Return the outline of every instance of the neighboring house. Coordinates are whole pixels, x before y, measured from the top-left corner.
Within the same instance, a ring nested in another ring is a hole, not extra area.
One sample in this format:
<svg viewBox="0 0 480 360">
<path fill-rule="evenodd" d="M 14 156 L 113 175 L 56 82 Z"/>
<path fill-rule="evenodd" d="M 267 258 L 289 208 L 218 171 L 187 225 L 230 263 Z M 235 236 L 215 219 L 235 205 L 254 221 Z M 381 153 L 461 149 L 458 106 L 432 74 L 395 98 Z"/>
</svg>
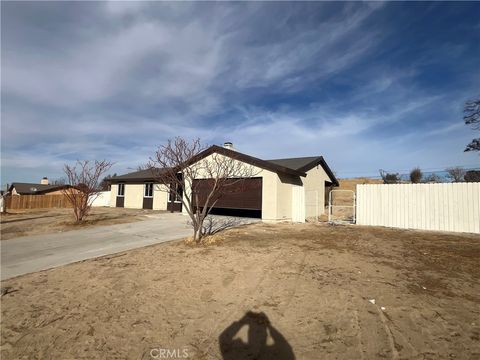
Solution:
<svg viewBox="0 0 480 360">
<path fill-rule="evenodd" d="M 40 184 L 32 183 L 26 183 L 14 182 L 8 189 L 9 193 L 13 195 L 58 195 L 63 193 L 63 189 L 71 186 L 69 185 L 50 185 L 47 178 L 43 178 Z"/>
<path fill-rule="evenodd" d="M 257 217 L 267 221 L 289 221 L 302 222 L 306 219 L 315 217 L 325 213 L 325 193 L 333 186 L 338 186 L 338 182 L 322 156 L 266 160 L 259 159 L 233 150 L 230 143 L 226 143 L 224 147 L 214 145 L 197 155 L 190 163 L 194 163 L 215 153 L 230 157 L 252 166 L 255 170 L 255 176 L 245 180 L 246 184 L 242 184 L 242 191 L 224 195 L 217 203 L 213 213 Z M 111 207 L 139 208 L 164 210 L 183 211 L 180 199 L 174 199 L 174 195 L 161 190 L 160 185 L 153 180 L 151 170 L 143 170 L 111 178 Z M 199 185 L 198 189 L 205 189 L 209 186 L 202 186 L 202 182 L 206 183 L 207 179 L 200 178 L 195 180 Z"/>
</svg>

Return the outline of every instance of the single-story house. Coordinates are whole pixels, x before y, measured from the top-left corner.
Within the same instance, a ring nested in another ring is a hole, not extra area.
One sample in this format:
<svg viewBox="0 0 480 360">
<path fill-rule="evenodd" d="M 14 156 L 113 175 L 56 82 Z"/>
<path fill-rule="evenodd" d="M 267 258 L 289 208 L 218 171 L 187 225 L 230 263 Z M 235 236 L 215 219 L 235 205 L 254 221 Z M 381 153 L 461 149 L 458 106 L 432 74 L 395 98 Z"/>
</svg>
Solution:
<svg viewBox="0 0 480 360">
<path fill-rule="evenodd" d="M 62 194 L 64 189 L 70 187 L 70 185 L 52 185 L 48 183 L 48 178 L 44 177 L 40 184 L 36 183 L 26 183 L 14 182 L 9 186 L 8 190 L 11 195 L 58 195 Z"/>
<path fill-rule="evenodd" d="M 264 160 L 241 153 L 233 149 L 231 143 L 225 143 L 224 147 L 214 145 L 197 155 L 190 164 L 216 154 L 227 156 L 244 163 L 256 170 L 254 177 L 246 179 L 240 193 L 226 194 L 217 202 L 212 212 L 221 214 L 257 217 L 265 221 L 288 221 L 303 222 L 307 219 L 319 216 L 325 212 L 325 197 L 331 187 L 338 186 L 338 181 L 322 156 Z M 161 190 L 162 184 L 155 183 L 151 170 L 142 170 L 111 178 L 111 206 L 144 209 L 183 211 L 180 199 L 175 199 L 174 194 Z M 205 177 L 194 180 L 199 182 L 208 181 Z M 206 188 L 199 185 L 199 189 Z"/>
</svg>

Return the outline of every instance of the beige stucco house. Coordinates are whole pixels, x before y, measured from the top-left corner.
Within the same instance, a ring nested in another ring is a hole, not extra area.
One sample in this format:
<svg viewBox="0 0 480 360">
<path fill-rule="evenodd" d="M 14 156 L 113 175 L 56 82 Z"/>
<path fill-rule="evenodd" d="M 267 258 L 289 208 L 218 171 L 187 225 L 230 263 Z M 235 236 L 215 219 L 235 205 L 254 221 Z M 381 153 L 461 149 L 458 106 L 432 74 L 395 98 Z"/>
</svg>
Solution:
<svg viewBox="0 0 480 360">
<path fill-rule="evenodd" d="M 231 143 L 226 143 L 224 147 L 212 146 L 195 157 L 194 161 L 208 161 L 208 157 L 221 155 L 233 158 L 237 161 L 244 163 L 253 169 L 254 176 L 245 180 L 247 186 L 243 186 L 241 192 L 233 195 L 226 195 L 219 200 L 213 210 L 214 213 L 229 215 L 257 217 L 265 221 L 284 221 L 303 222 L 307 219 L 317 217 L 325 212 L 325 195 L 331 187 L 338 186 L 338 182 L 322 156 L 265 160 L 253 157 L 233 150 Z M 184 211 L 180 199 L 175 199 L 174 195 L 169 193 L 167 185 L 155 183 L 151 170 L 143 170 L 111 178 L 111 206 L 142 209 Z M 198 182 L 207 180 L 204 176 L 199 176 Z M 189 189 L 185 189 L 184 193 L 188 193 Z"/>
</svg>

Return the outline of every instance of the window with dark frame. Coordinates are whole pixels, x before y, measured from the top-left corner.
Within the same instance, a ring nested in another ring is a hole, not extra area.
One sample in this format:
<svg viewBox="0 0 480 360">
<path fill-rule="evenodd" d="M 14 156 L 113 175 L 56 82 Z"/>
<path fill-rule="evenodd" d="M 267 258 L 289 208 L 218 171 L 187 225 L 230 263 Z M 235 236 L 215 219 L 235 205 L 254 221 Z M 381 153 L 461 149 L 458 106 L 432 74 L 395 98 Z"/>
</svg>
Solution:
<svg viewBox="0 0 480 360">
<path fill-rule="evenodd" d="M 125 190 L 125 184 L 123 183 L 119 183 L 118 186 L 117 196 L 124 196 Z"/>
<path fill-rule="evenodd" d="M 144 197 L 153 197 L 153 183 L 149 182 L 144 184 Z"/>
<path fill-rule="evenodd" d="M 172 202 L 181 202 L 181 199 L 183 195 L 183 188 L 178 184 L 171 184 L 170 187 L 169 201 Z M 176 189 L 176 191 L 172 190 L 175 189 Z"/>
</svg>

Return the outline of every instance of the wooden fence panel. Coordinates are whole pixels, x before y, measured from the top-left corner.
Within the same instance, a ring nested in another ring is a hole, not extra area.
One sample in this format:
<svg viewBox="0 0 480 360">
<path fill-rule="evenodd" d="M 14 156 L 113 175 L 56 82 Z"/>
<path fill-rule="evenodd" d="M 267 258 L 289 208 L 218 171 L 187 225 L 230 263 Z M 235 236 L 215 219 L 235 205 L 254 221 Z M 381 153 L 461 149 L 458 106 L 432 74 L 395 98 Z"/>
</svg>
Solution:
<svg viewBox="0 0 480 360">
<path fill-rule="evenodd" d="M 9 208 L 10 209 L 30 209 L 53 208 L 71 208 L 71 205 L 65 195 L 61 194 L 62 195 L 14 195 L 6 197 L 6 204 L 7 212 Z"/>
<path fill-rule="evenodd" d="M 375 225 L 402 228 L 462 232 L 469 232 L 480 233 L 480 183 L 441 183 L 439 184 L 396 184 L 374 185 L 369 184 L 357 185 L 357 224 L 364 225 Z"/>
</svg>

